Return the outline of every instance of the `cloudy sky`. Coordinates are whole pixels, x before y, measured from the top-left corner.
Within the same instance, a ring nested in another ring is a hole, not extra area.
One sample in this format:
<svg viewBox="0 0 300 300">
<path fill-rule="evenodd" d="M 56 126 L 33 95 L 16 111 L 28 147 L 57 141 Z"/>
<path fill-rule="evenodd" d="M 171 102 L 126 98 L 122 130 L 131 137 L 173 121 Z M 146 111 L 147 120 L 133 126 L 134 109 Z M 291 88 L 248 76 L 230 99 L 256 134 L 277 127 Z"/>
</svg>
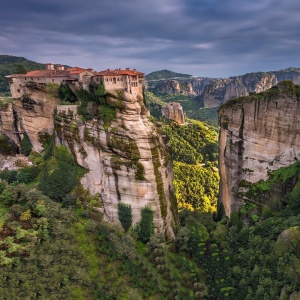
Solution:
<svg viewBox="0 0 300 300">
<path fill-rule="evenodd" d="M 92 67 L 97 70 L 130 67 L 149 73 L 157 70 L 166 69 L 198 76 L 227 77 L 251 72 L 276 70 L 289 67 L 300 67 L 299 59 L 300 51 L 300 0 L 294 0 L 92 0 L 6 0 L 0 8 L 0 53 L 21 56 L 42 63 L 50 62 L 66 64 L 72 66 Z"/>
</svg>

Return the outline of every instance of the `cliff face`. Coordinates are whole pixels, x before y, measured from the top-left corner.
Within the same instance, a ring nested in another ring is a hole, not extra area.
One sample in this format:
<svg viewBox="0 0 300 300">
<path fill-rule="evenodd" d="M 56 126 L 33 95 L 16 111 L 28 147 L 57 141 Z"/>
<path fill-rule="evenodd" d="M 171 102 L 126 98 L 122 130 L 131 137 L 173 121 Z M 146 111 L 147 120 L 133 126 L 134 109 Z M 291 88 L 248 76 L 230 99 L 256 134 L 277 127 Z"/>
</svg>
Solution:
<svg viewBox="0 0 300 300">
<path fill-rule="evenodd" d="M 140 210 L 146 206 L 150 206 L 154 212 L 154 220 L 156 231 L 165 233 L 169 238 L 174 236 L 173 228 L 175 228 L 177 221 L 177 210 L 173 187 L 173 180 L 172 165 L 166 144 L 166 135 L 148 119 L 149 113 L 145 107 L 141 95 L 135 96 L 125 92 L 110 93 L 111 96 L 106 100 L 112 104 L 118 103 L 119 108 L 115 120 L 108 125 L 99 120 L 82 121 L 77 114 L 77 105 L 57 105 L 57 99 L 42 91 L 28 90 L 29 99 L 15 99 L 12 105 L 0 112 L 2 123 L 0 128 L 6 135 L 11 128 L 16 128 L 20 132 L 25 132 L 32 143 L 34 151 L 42 151 L 40 138 L 43 133 L 55 134 L 56 144 L 62 144 L 67 146 L 76 159 L 78 164 L 90 171 L 81 180 L 82 185 L 92 194 L 98 193 L 102 201 L 102 209 L 105 219 L 111 222 L 118 222 L 117 206 L 119 201 L 132 205 L 133 225 L 140 220 Z M 17 143 L 21 142 L 16 138 Z"/>
<path fill-rule="evenodd" d="M 152 80 L 146 82 L 148 90 L 155 93 L 179 94 L 183 94 L 189 96 L 196 96 L 202 94 L 205 86 L 211 79 L 210 78 L 202 77 L 194 78 L 196 77 L 191 77 L 187 78 L 168 79 L 162 80 Z"/>
<path fill-rule="evenodd" d="M 249 95 L 249 93 L 259 93 L 264 91 L 270 88 L 275 85 L 279 82 L 285 80 L 292 80 L 296 84 L 300 84 L 300 69 L 293 68 L 283 70 L 271 72 L 265 72 L 251 73 L 240 76 L 231 77 L 229 78 L 219 79 L 212 81 L 205 86 L 202 95 L 203 101 L 205 107 L 216 107 L 220 105 L 230 99 L 239 97 Z"/>
<path fill-rule="evenodd" d="M 249 95 L 249 93 L 260 93 L 270 88 L 279 82 L 285 80 L 291 80 L 296 84 L 300 84 L 300 68 L 290 68 L 282 70 L 270 72 L 265 72 L 249 73 L 244 75 L 227 78 L 223 78 L 215 79 L 216 78 L 195 77 L 159 80 L 153 80 L 147 82 L 149 90 L 154 93 L 165 92 L 169 94 L 176 94 L 180 93 L 189 96 L 198 96 L 197 98 L 203 102 L 204 107 L 217 107 L 231 98 L 235 98 Z"/>
<path fill-rule="evenodd" d="M 53 122 L 53 116 L 57 103 L 57 99 L 54 97 L 42 91 L 26 88 L 25 92 L 28 98 L 14 99 L 13 104 L 9 104 L 8 109 L 0 109 L 0 130 L 12 139 L 19 145 L 23 132 L 27 134 L 32 144 L 35 151 L 41 151 L 43 148 L 39 140 L 39 136 L 43 133 L 53 134 L 54 125 Z"/>
<path fill-rule="evenodd" d="M 269 170 L 275 170 L 281 167 L 290 165 L 300 158 L 300 124 L 299 120 L 300 108 L 300 97 L 296 94 L 293 85 L 285 84 L 278 84 L 278 89 L 274 88 L 267 92 L 264 97 L 251 96 L 229 101 L 223 105 L 219 111 L 219 121 L 221 128 L 219 140 L 220 196 L 228 216 L 232 210 L 236 210 L 240 207 L 244 200 L 242 193 L 245 189 L 243 182 L 255 183 L 262 179 L 267 179 L 267 174 Z"/>
<path fill-rule="evenodd" d="M 168 103 L 166 107 L 162 107 L 161 112 L 162 110 L 162 116 L 169 120 L 172 120 L 178 123 L 179 124 L 184 124 L 185 122 L 185 118 L 183 109 L 180 103 L 174 102 L 170 102 L 172 103 Z"/>
</svg>

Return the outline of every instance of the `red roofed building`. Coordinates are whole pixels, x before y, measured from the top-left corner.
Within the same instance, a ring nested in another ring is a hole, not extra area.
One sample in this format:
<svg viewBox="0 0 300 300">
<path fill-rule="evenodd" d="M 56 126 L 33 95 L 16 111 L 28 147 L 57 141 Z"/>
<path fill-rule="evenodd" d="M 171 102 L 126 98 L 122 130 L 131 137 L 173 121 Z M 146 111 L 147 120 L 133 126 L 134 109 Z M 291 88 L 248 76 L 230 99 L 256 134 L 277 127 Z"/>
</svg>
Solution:
<svg viewBox="0 0 300 300">
<path fill-rule="evenodd" d="M 97 73 L 91 69 L 86 69 L 78 67 L 73 67 L 65 69 L 63 65 L 59 65 L 55 68 L 54 64 L 48 63 L 46 66 L 46 70 L 37 70 L 31 71 L 25 74 L 16 74 L 5 76 L 9 83 L 13 99 L 14 98 L 18 98 L 26 93 L 26 87 L 31 87 L 34 85 L 38 87 L 42 87 L 50 83 L 54 83 L 58 84 L 65 83 L 71 84 L 79 88 L 88 89 L 89 84 L 92 82 L 100 83 L 101 79 L 104 84 L 106 90 L 122 90 L 136 95 L 142 92 L 142 85 L 144 78 L 144 73 L 127 68 L 124 70 L 119 69 L 115 70 L 109 70 L 109 69 Z"/>
<path fill-rule="evenodd" d="M 98 72 L 94 77 L 94 80 L 97 82 L 103 81 L 106 90 L 123 90 L 129 93 L 136 94 L 142 94 L 143 88 L 144 73 L 138 71 L 134 69 L 132 70 L 128 68 L 124 70 L 120 69 L 112 70 L 108 69 L 103 71 Z"/>
</svg>

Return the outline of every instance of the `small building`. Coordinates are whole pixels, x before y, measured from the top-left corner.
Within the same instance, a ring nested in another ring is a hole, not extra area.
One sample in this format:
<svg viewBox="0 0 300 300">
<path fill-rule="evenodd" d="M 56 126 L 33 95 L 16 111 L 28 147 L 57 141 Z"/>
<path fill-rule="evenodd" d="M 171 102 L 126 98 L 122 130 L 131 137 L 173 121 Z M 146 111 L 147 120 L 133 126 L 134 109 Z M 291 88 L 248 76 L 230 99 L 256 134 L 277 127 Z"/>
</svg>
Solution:
<svg viewBox="0 0 300 300">
<path fill-rule="evenodd" d="M 110 90 L 123 90 L 129 93 L 136 94 L 142 94 L 143 90 L 144 73 L 140 72 L 135 69 L 131 70 L 129 67 L 124 70 L 120 69 L 112 70 L 108 69 L 97 73 L 97 75 L 93 77 L 95 81 L 98 82 L 101 80 L 103 81 L 105 89 L 109 91 Z"/>
</svg>

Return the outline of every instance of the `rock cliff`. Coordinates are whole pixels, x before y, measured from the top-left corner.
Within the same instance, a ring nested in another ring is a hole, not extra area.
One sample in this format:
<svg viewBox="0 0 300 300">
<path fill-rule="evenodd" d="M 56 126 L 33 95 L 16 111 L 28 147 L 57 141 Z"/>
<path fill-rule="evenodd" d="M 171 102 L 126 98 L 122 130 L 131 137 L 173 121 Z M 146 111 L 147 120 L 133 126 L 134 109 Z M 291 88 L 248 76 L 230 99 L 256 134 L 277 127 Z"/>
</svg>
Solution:
<svg viewBox="0 0 300 300">
<path fill-rule="evenodd" d="M 149 80 L 145 83 L 150 92 L 158 93 L 177 94 L 182 94 L 188 96 L 193 96 L 202 95 L 204 88 L 212 79 L 204 77 L 191 77 L 187 78 L 166 79 L 156 80 Z"/>
<path fill-rule="evenodd" d="M 166 141 L 166 135 L 148 119 L 149 113 L 144 105 L 142 95 L 137 96 L 124 92 L 111 92 L 107 100 L 112 106 L 117 103 L 117 117 L 108 125 L 99 119 L 88 121 L 82 121 L 78 115 L 76 105 L 57 105 L 57 99 L 44 91 L 27 89 L 26 98 L 15 99 L 12 105 L 0 111 L 1 120 L 0 129 L 4 134 L 10 134 L 10 130 L 17 132 L 15 140 L 18 144 L 23 132 L 27 134 L 35 151 L 42 151 L 41 137 L 44 133 L 55 134 L 55 143 L 67 146 L 76 159 L 78 164 L 90 171 L 81 180 L 82 185 L 92 194 L 99 193 L 102 203 L 102 209 L 105 219 L 111 222 L 118 222 L 117 205 L 119 201 L 132 205 L 133 225 L 140 220 L 140 210 L 146 206 L 150 206 L 154 212 L 154 220 L 156 231 L 165 233 L 169 238 L 174 236 L 173 230 L 177 223 L 177 206 L 173 188 L 173 180 L 172 163 Z"/>
<path fill-rule="evenodd" d="M 296 84 L 300 84 L 300 68 L 289 68 L 277 71 L 249 73 L 244 75 L 227 78 L 219 78 L 219 79 L 203 77 L 195 77 L 153 80 L 148 80 L 147 84 L 150 91 L 155 93 L 159 93 L 161 92 L 171 94 L 176 94 L 180 93 L 189 96 L 198 96 L 197 99 L 202 102 L 204 107 L 217 107 L 228 100 L 234 98 L 248 95 L 251 93 L 260 93 L 270 88 L 279 82 L 285 80 L 291 80 Z"/>
<path fill-rule="evenodd" d="M 185 124 L 185 117 L 183 109 L 180 103 L 174 102 L 170 102 L 172 103 L 168 103 L 166 107 L 162 107 L 161 109 L 162 113 L 162 116 L 168 120 L 172 120 L 178 123 L 179 124 Z"/>
<path fill-rule="evenodd" d="M 295 86 L 289 81 L 284 81 L 264 93 L 230 100 L 223 105 L 219 110 L 219 121 L 221 128 L 219 138 L 219 155 L 220 185 L 220 199 L 224 205 L 226 213 L 229 217 L 231 210 L 237 210 L 242 204 L 246 200 L 243 193 L 245 190 L 245 183 L 253 183 L 267 179 L 268 171 L 276 170 L 284 166 L 288 166 L 300 159 L 300 124 L 299 120 L 300 108 L 300 96 L 299 87 Z"/>
</svg>

